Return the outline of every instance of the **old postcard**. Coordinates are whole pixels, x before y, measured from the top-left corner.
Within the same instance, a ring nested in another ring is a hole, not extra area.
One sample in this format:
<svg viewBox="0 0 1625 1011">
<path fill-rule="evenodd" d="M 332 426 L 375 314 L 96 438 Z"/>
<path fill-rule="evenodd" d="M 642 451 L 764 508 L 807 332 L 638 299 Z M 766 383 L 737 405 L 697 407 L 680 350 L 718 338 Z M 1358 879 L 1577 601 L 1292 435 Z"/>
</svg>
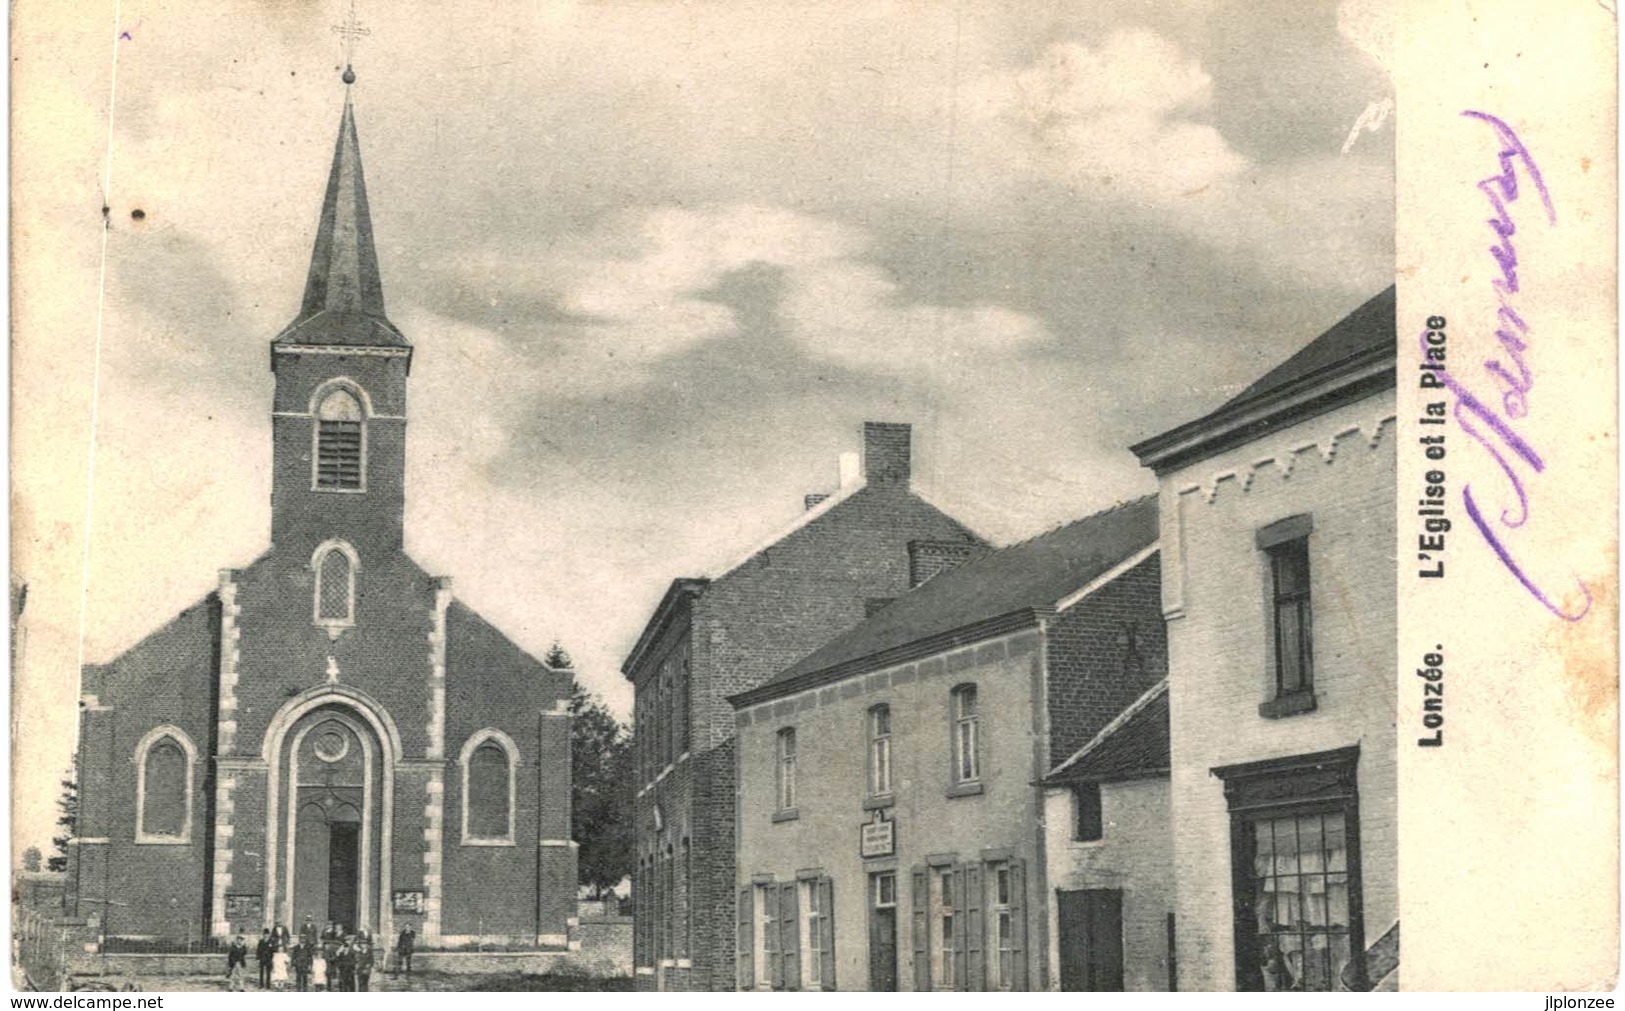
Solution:
<svg viewBox="0 0 1625 1011">
<path fill-rule="evenodd" d="M 166 991 L 1567 991 L 1612 989 L 1619 964 L 1616 10 L 1594 0 L 1218 0 L 1097 3 L 233 0 L 20 1 L 12 6 L 11 545 L 13 988 Z"/>
</svg>

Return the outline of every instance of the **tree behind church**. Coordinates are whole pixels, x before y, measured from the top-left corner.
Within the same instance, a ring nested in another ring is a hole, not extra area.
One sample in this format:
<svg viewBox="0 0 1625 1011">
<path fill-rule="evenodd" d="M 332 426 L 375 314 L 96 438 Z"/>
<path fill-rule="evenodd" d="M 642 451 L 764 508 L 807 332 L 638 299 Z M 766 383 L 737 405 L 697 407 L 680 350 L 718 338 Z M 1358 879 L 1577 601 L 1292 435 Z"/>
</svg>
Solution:
<svg viewBox="0 0 1625 1011">
<path fill-rule="evenodd" d="M 54 872 L 66 872 L 68 864 L 68 848 L 70 839 L 76 834 L 79 804 L 79 789 L 76 772 L 70 774 L 70 778 L 61 781 L 62 793 L 57 802 L 59 810 L 58 826 L 64 829 L 64 834 L 53 837 L 52 841 L 55 853 L 47 859 L 47 869 Z"/>
<path fill-rule="evenodd" d="M 631 822 L 631 752 L 629 731 L 610 713 L 598 697 L 588 692 L 575 676 L 570 700 L 572 759 L 572 836 L 579 844 L 579 880 L 593 898 L 602 898 L 631 874 L 633 867 L 633 837 Z M 574 670 L 572 658 L 558 643 L 553 644 L 544 661 L 554 669 Z"/>
</svg>

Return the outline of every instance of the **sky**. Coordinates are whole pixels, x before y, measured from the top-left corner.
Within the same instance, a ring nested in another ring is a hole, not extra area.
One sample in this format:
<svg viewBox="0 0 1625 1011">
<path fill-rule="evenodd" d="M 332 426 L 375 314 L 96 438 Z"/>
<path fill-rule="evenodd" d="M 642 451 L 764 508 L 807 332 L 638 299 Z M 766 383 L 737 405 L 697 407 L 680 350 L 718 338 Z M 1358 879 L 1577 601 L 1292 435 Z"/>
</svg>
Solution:
<svg viewBox="0 0 1625 1011">
<path fill-rule="evenodd" d="M 995 544 L 1016 541 L 1155 488 L 1126 446 L 1212 409 L 1393 281 L 1393 122 L 1362 114 L 1391 96 L 1381 1 L 1192 0 L 1182 3 L 720 2 L 462 3 L 362 0 L 353 97 L 389 316 L 416 346 L 409 396 L 407 551 L 535 655 L 558 639 L 575 656 L 583 681 L 622 716 L 631 703 L 618 666 L 672 578 L 711 574 L 798 516 L 804 494 L 834 490 L 837 454 L 859 450 L 863 420 L 912 422 L 917 489 Z M 112 4 L 22 1 L 14 13 L 12 572 L 30 587 L 14 696 L 14 839 L 45 845 L 76 732 L 77 664 L 108 660 L 215 587 L 218 569 L 247 565 L 268 546 L 271 377 L 267 344 L 297 313 L 343 98 L 342 0 L 125 0 L 116 31 Z"/>
</svg>

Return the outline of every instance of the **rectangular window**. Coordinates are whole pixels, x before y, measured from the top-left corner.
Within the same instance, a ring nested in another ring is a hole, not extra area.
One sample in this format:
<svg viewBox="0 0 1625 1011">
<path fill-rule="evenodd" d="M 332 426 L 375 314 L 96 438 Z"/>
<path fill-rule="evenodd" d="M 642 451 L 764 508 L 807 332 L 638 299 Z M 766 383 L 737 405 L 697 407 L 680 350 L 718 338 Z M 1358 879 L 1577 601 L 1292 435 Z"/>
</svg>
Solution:
<svg viewBox="0 0 1625 1011">
<path fill-rule="evenodd" d="M 758 989 L 772 986 L 772 971 L 777 952 L 777 887 L 773 884 L 758 884 L 754 887 L 753 948 L 754 984 Z"/>
<path fill-rule="evenodd" d="M 1312 661 L 1309 563 L 1307 538 L 1298 538 L 1267 548 L 1271 568 L 1277 695 L 1284 696 L 1312 690 Z"/>
<path fill-rule="evenodd" d="M 1240 990 L 1288 991 L 1369 990 L 1364 953 L 1357 781 L 1358 746 L 1334 751 L 1265 760 L 1211 770 L 1222 780 L 1231 818 L 1236 978 Z"/>
<path fill-rule="evenodd" d="M 990 980 L 996 987 L 1007 989 L 1013 986 L 1014 976 L 1015 917 L 1013 898 L 1012 873 L 1008 862 L 990 865 L 990 882 L 992 886 L 991 922 L 994 933 L 990 947 L 993 964 L 990 968 Z"/>
<path fill-rule="evenodd" d="M 884 872 L 871 875 L 873 894 L 872 900 L 875 908 L 896 908 L 896 877 L 894 872 Z"/>
<path fill-rule="evenodd" d="M 872 796 L 886 795 L 892 793 L 891 772 L 891 732 L 889 706 L 877 705 L 869 710 L 869 789 Z"/>
<path fill-rule="evenodd" d="M 1252 824 L 1255 893 L 1254 902 L 1264 990 L 1329 991 L 1339 989 L 1338 977 L 1350 959 L 1350 882 L 1344 820 L 1340 812 L 1259 819 Z"/>
<path fill-rule="evenodd" d="M 802 950 L 807 954 L 802 961 L 802 984 L 804 988 L 814 988 L 821 984 L 823 970 L 822 931 L 825 912 L 821 907 L 820 882 L 816 880 L 800 881 L 802 917 L 799 931 Z"/>
<path fill-rule="evenodd" d="M 796 806 L 796 736 L 794 728 L 786 728 L 779 731 L 777 737 L 777 790 L 778 808 L 781 812 L 794 810 Z"/>
<path fill-rule="evenodd" d="M 932 897 L 934 901 L 936 928 L 934 932 L 932 956 L 934 986 L 939 989 L 952 990 L 955 986 L 955 917 L 953 879 L 951 871 L 943 870 L 932 874 Z"/>
<path fill-rule="evenodd" d="M 1079 841 L 1097 841 L 1103 837 L 1103 816 L 1101 791 L 1099 783 L 1081 783 L 1074 785 L 1073 790 L 1075 809 L 1075 825 L 1074 840 Z"/>
<path fill-rule="evenodd" d="M 965 783 L 978 781 L 980 777 L 978 746 L 979 725 L 977 689 L 975 685 L 962 685 L 952 690 L 953 726 L 954 774 L 956 782 Z"/>
</svg>

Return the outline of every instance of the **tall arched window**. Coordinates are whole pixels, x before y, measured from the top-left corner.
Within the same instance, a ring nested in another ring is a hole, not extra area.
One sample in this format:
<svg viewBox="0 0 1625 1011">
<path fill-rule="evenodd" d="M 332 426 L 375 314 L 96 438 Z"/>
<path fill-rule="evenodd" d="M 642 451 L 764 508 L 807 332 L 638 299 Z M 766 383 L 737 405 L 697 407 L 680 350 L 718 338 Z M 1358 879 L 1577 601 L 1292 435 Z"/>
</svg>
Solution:
<svg viewBox="0 0 1625 1011">
<path fill-rule="evenodd" d="M 328 541 L 319 546 L 313 556 L 311 565 L 314 571 L 314 620 L 317 625 L 327 627 L 335 636 L 339 630 L 353 626 L 355 622 L 356 577 L 359 559 L 351 545 L 341 541 Z"/>
<path fill-rule="evenodd" d="M 134 754 L 136 769 L 136 843 L 185 844 L 190 842 L 193 801 L 192 774 L 197 752 L 188 736 L 176 727 L 164 726 L 152 729 L 139 742 Z"/>
<path fill-rule="evenodd" d="M 362 491 L 365 487 L 365 414 L 361 400 L 347 387 L 336 387 L 324 395 L 316 409 L 314 468 L 313 486 L 319 490 L 342 491 Z"/>
<path fill-rule="evenodd" d="M 514 845 L 514 812 L 516 785 L 517 749 L 512 740 L 500 730 L 488 728 L 471 736 L 463 748 L 461 758 L 463 795 L 462 816 L 462 845 Z"/>
</svg>

